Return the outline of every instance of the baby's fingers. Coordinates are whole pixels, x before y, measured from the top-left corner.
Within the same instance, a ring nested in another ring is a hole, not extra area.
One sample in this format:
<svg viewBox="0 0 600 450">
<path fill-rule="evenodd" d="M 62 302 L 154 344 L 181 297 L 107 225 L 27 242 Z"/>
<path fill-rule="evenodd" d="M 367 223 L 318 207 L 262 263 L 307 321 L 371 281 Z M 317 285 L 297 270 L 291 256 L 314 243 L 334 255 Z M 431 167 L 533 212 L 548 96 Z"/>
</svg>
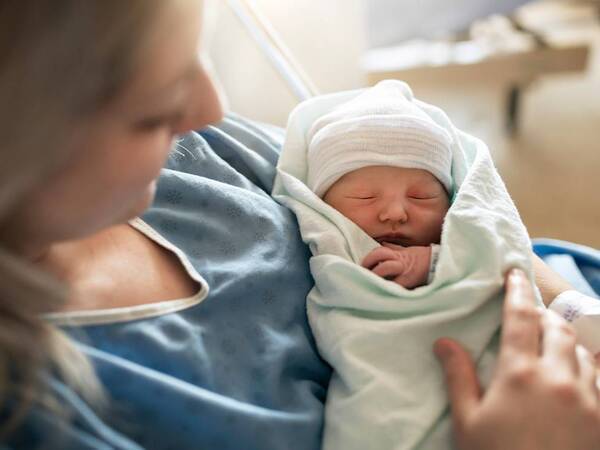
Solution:
<svg viewBox="0 0 600 450">
<path fill-rule="evenodd" d="M 382 262 L 394 258 L 395 254 L 393 250 L 385 247 L 378 247 L 372 251 L 366 256 L 362 262 L 362 266 L 370 270 Z"/>
<path fill-rule="evenodd" d="M 381 243 L 382 246 L 395 250 L 402 250 L 406 248 L 406 247 L 403 246 L 398 244 L 395 244 L 388 242 L 385 241 Z"/>
<path fill-rule="evenodd" d="M 372 272 L 381 277 L 386 278 L 393 279 L 400 275 L 404 273 L 407 267 L 404 261 L 400 260 L 387 260 L 377 265 L 372 271 Z"/>
</svg>

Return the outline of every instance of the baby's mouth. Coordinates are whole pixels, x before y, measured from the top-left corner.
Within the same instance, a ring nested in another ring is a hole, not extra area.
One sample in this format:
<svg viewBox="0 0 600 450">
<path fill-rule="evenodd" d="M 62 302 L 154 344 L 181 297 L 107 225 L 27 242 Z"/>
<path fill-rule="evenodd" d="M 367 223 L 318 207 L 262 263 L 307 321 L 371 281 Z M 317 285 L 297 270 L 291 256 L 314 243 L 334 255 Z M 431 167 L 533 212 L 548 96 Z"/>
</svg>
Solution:
<svg viewBox="0 0 600 450">
<path fill-rule="evenodd" d="M 375 238 L 375 239 L 380 245 L 386 242 L 393 244 L 405 246 L 409 245 L 410 240 L 407 236 L 396 234 L 392 235 L 386 235 Z"/>
</svg>

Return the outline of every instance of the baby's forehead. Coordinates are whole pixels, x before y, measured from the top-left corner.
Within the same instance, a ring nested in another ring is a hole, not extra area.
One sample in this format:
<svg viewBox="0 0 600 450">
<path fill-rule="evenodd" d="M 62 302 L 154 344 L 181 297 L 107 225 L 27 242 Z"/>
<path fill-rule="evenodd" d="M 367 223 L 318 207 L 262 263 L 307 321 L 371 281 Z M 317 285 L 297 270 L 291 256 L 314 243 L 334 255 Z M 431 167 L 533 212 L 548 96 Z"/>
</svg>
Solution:
<svg viewBox="0 0 600 450">
<path fill-rule="evenodd" d="M 347 181 L 349 185 L 366 184 L 372 185 L 377 184 L 385 185 L 394 184 L 415 184 L 420 185 L 424 184 L 439 183 L 435 176 L 428 171 L 423 169 L 409 168 L 402 168 L 390 166 L 368 166 L 350 172 L 343 178 Z"/>
</svg>

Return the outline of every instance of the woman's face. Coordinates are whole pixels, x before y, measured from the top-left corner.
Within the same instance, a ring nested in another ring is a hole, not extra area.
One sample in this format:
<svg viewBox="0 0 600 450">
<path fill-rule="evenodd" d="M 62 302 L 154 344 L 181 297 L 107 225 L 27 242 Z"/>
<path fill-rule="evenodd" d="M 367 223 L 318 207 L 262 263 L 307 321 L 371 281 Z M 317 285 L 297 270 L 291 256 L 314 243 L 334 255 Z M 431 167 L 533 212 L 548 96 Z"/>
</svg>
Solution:
<svg viewBox="0 0 600 450">
<path fill-rule="evenodd" d="M 201 2 L 174 2 L 162 10 L 153 32 L 153 44 L 140 65 L 140 69 L 123 94 L 91 119 L 82 119 L 81 123 L 74 123 L 70 143 L 74 148 L 74 158 L 64 170 L 58 173 L 39 190 L 32 195 L 19 213 L 21 235 L 30 241 L 44 245 L 54 242 L 84 237 L 111 225 L 124 222 L 144 211 L 152 202 L 156 180 L 172 145 L 175 135 L 219 121 L 223 116 L 215 89 L 199 60 L 199 45 L 201 26 Z"/>
</svg>

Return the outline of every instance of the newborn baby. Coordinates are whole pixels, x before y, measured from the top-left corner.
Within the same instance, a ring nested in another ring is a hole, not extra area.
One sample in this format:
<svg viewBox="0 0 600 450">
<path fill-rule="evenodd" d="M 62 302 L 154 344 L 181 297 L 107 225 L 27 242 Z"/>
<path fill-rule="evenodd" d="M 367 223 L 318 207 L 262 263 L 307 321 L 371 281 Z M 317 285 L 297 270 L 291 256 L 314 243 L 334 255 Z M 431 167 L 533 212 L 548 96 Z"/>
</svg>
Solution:
<svg viewBox="0 0 600 450">
<path fill-rule="evenodd" d="M 334 369 L 326 396 L 323 450 L 450 450 L 452 446 L 449 407 L 440 367 L 431 350 L 436 339 L 446 335 L 467 345 L 483 378 L 493 366 L 497 332 L 500 325 L 504 274 L 509 267 L 522 267 L 531 278 L 530 241 L 525 228 L 483 142 L 455 128 L 443 110 L 415 99 L 409 87 L 400 81 L 386 80 L 369 89 L 320 96 L 300 104 L 291 114 L 272 195 L 295 212 L 302 235 L 312 254 L 309 263 L 315 284 L 307 296 L 307 316 L 321 355 Z M 435 277 L 427 275 L 435 265 Z"/>
<path fill-rule="evenodd" d="M 356 101 L 342 105 L 318 120 L 309 132 L 308 169 L 309 187 L 327 203 L 352 221 L 381 245 L 364 258 L 362 265 L 382 277 L 395 282 L 406 288 L 413 288 L 428 283 L 431 279 L 437 258 L 443 221 L 450 204 L 451 177 L 450 172 L 451 161 L 450 138 L 446 132 L 411 102 L 398 96 L 385 98 L 383 87 L 377 86 L 363 95 L 358 105 Z"/>
</svg>

